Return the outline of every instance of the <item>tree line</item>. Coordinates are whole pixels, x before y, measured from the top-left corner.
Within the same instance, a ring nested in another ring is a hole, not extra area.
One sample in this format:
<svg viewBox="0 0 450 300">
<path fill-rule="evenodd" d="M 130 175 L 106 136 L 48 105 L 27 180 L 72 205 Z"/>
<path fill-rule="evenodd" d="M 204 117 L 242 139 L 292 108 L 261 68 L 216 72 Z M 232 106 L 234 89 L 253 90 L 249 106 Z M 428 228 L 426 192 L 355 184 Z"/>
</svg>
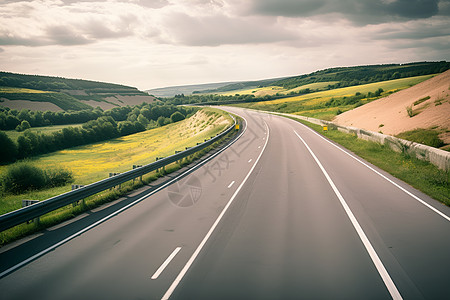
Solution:
<svg viewBox="0 0 450 300">
<path fill-rule="evenodd" d="M 116 121 L 124 121 L 128 119 L 135 122 L 142 114 L 141 121 L 148 125 L 152 121 L 159 122 L 158 125 L 165 123 L 169 123 L 167 119 L 177 110 L 184 115 L 190 113 L 190 110 L 182 107 L 177 108 L 172 105 L 166 105 L 150 104 L 146 103 L 139 106 L 132 106 L 118 107 L 105 111 L 99 108 L 93 109 L 91 108 L 78 111 L 61 111 L 57 112 L 47 111 L 33 111 L 26 109 L 18 110 L 0 106 L 0 130 L 12 130 L 23 131 L 28 128 L 55 125 L 79 124 L 98 119 L 103 116 L 111 116 Z M 157 121 L 161 115 L 164 119 Z"/>
<path fill-rule="evenodd" d="M 93 115 L 85 116 L 85 118 L 98 117 L 85 123 L 80 127 L 66 127 L 61 130 L 46 134 L 27 130 L 14 141 L 10 139 L 6 133 L 0 130 L 0 163 L 8 163 L 17 160 L 68 148 L 111 139 L 143 131 L 147 129 L 153 128 L 182 120 L 187 116 L 191 115 L 198 109 L 193 107 L 179 107 L 171 105 L 158 105 L 145 103 L 134 107 L 118 107 L 104 112 L 99 109 L 92 111 Z M 79 116 L 77 123 L 84 123 L 78 121 L 83 118 Z M 25 120 L 20 124 L 22 126 L 24 122 L 29 122 Z"/>
<path fill-rule="evenodd" d="M 99 93 L 105 91 L 109 93 L 131 92 L 136 93 L 136 92 L 141 93 L 136 88 L 123 85 L 76 79 L 69 79 L 60 77 L 56 77 L 35 75 L 29 75 L 6 72 L 0 72 L 0 86 L 35 89 L 38 90 L 50 91 L 73 90 L 91 90 Z"/>
</svg>

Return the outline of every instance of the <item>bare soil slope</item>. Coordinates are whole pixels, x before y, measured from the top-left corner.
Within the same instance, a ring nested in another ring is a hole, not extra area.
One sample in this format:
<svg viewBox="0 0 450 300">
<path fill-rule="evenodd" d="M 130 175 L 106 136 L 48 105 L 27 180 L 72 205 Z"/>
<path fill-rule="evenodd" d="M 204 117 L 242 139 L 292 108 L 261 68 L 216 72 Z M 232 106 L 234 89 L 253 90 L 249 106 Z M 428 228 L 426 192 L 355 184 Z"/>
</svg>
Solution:
<svg viewBox="0 0 450 300">
<path fill-rule="evenodd" d="M 337 116 L 333 121 L 341 125 L 355 127 L 373 131 L 379 131 L 389 135 L 395 135 L 407 131 L 420 128 L 425 129 L 433 127 L 446 130 L 450 129 L 450 70 L 428 80 L 409 88 L 372 102 Z M 450 143 L 450 132 L 445 132 L 440 137 L 446 143 Z M 410 117 L 407 111 L 407 107 L 410 107 L 414 116 Z"/>
</svg>

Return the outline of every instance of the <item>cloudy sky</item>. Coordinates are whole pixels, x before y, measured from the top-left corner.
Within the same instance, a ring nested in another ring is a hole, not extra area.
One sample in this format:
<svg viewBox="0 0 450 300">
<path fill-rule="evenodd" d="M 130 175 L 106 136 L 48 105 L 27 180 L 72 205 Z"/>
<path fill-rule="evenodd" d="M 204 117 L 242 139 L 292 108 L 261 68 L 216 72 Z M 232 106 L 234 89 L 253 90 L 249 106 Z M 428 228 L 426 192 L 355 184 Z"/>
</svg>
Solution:
<svg viewBox="0 0 450 300">
<path fill-rule="evenodd" d="M 0 0 L 0 70 L 14 72 L 87 79 L 125 84 L 144 89 L 176 85 L 243 80 L 252 80 L 302 74 L 329 67 L 431 60 L 450 60 L 450 0 L 127 0 L 32 0 L 26 1 Z"/>
</svg>

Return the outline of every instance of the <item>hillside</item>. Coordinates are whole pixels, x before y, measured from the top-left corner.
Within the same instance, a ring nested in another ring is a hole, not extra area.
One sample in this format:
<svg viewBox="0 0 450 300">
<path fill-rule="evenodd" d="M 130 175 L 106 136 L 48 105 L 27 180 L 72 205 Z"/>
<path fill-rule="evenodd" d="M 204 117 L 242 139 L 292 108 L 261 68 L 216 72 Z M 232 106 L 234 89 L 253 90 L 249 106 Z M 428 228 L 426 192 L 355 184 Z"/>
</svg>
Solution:
<svg viewBox="0 0 450 300">
<path fill-rule="evenodd" d="M 115 107 L 121 106 L 141 104 L 143 102 L 152 103 L 155 99 L 147 94 L 133 87 L 108 83 L 66 78 L 0 72 L 0 105 L 14 109 L 47 110 L 53 111 L 70 110 L 80 110 L 92 107 L 100 107 L 105 110 Z"/>
<path fill-rule="evenodd" d="M 440 133 L 439 137 L 447 144 L 450 144 L 450 70 L 449 70 L 437 76 L 409 88 L 372 102 L 341 114 L 334 119 L 336 123 L 347 126 L 352 126 L 373 131 L 381 131 L 386 134 L 395 135 L 416 129 L 432 129 Z"/>
<path fill-rule="evenodd" d="M 158 88 L 147 90 L 145 92 L 156 97 L 173 97 L 180 94 L 189 95 L 197 92 L 203 90 L 215 89 L 235 83 L 236 82 L 224 82 L 220 83 L 214 83 L 200 84 L 192 85 L 172 86 L 168 87 Z"/>
<path fill-rule="evenodd" d="M 403 78 L 440 73 L 450 69 L 450 63 L 443 61 L 441 62 L 419 62 L 404 64 L 375 65 L 348 67 L 338 67 L 321 70 L 308 74 L 283 78 L 268 79 L 257 81 L 240 82 L 227 85 L 215 89 L 201 90 L 200 93 L 211 93 L 209 94 L 229 92 L 228 94 L 239 93 L 239 94 L 254 93 L 258 97 L 257 89 L 268 88 L 274 92 L 263 92 L 261 96 L 278 93 L 282 94 L 295 93 L 305 93 L 316 91 L 346 87 Z M 310 84 L 325 83 L 315 86 Z"/>
</svg>

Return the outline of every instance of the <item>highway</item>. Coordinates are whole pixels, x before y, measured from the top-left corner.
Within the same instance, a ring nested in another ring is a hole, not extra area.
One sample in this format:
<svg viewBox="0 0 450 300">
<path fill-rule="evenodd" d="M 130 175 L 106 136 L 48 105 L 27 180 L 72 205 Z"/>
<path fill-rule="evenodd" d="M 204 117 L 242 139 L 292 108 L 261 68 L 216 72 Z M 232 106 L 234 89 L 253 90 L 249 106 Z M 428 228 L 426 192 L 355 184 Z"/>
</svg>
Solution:
<svg viewBox="0 0 450 300">
<path fill-rule="evenodd" d="M 319 135 L 300 123 L 278 116 L 230 107 L 225 109 L 243 117 L 247 125 L 241 137 L 226 149 L 193 171 L 150 195 L 142 194 L 131 195 L 122 202 L 120 211 L 114 214 L 110 208 L 80 218 L 0 251 L 0 299 L 316 299 L 450 299 L 450 209 Z"/>
</svg>

